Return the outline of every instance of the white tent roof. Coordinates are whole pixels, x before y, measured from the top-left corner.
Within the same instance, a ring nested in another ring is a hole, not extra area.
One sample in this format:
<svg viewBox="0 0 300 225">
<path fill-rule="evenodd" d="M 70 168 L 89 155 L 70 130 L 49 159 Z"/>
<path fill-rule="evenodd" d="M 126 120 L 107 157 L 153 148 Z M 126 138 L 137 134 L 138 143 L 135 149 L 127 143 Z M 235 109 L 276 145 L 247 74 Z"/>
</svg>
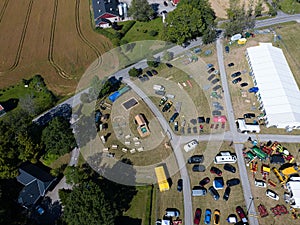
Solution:
<svg viewBox="0 0 300 225">
<path fill-rule="evenodd" d="M 261 98 L 265 109 L 269 124 L 269 126 L 275 125 L 281 128 L 296 126 L 300 126 L 300 92 L 296 82 L 283 53 L 281 49 L 273 47 L 271 43 L 260 43 L 260 46 L 251 47 L 247 48 L 247 52 L 249 59 Z"/>
<path fill-rule="evenodd" d="M 292 207 L 299 208 L 300 208 L 300 178 L 298 177 L 292 177 L 288 183 L 293 194 L 293 200 L 295 201 L 295 205 Z"/>
</svg>

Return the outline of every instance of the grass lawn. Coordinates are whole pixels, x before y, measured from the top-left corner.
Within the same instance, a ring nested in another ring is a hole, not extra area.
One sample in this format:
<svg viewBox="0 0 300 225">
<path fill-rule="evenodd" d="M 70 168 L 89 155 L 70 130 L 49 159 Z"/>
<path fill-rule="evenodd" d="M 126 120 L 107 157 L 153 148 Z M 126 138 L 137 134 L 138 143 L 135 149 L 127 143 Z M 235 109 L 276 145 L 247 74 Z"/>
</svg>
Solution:
<svg viewBox="0 0 300 225">
<path fill-rule="evenodd" d="M 281 10 L 286 13 L 291 14 L 295 14 L 300 13 L 300 3 L 299 3 L 295 0 L 281 0 L 280 3 Z"/>
<path fill-rule="evenodd" d="M 137 188 L 136 186 L 137 192 L 137 193 L 132 200 L 130 204 L 130 208 L 123 214 L 123 216 L 127 216 L 138 221 L 136 224 L 141 225 L 150 225 L 154 223 L 153 221 L 151 224 L 151 220 L 152 202 L 154 200 L 151 193 L 152 191 L 152 186 L 138 186 Z M 131 224 L 134 225 L 136 225 L 135 224 Z"/>
<path fill-rule="evenodd" d="M 160 40 L 161 34 L 163 27 L 162 19 L 161 18 L 157 18 L 148 22 L 139 22 L 137 21 L 133 27 L 129 30 L 123 38 L 125 40 L 129 42 L 139 41 L 150 40 Z M 156 36 L 152 36 L 151 33 L 152 31 L 156 31 L 157 33 L 157 35 Z"/>
</svg>

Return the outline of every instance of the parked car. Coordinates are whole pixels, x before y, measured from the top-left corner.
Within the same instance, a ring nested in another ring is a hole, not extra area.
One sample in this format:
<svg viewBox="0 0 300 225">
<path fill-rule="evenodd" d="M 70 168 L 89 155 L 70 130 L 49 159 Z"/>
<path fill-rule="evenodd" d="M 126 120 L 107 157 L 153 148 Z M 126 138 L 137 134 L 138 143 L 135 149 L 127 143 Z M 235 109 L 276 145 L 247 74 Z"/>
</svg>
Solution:
<svg viewBox="0 0 300 225">
<path fill-rule="evenodd" d="M 224 164 L 224 170 L 228 171 L 232 173 L 235 173 L 236 172 L 236 168 L 230 164 L 229 163 L 225 163 L 227 164 Z"/>
<path fill-rule="evenodd" d="M 153 77 L 153 75 L 151 71 L 146 71 L 146 73 L 149 77 Z"/>
<path fill-rule="evenodd" d="M 175 121 L 174 125 L 174 129 L 177 133 L 178 129 L 178 121 Z"/>
<path fill-rule="evenodd" d="M 215 211 L 214 209 L 214 216 L 213 217 L 214 225 L 220 225 L 220 211 L 216 209 Z"/>
<path fill-rule="evenodd" d="M 206 209 L 205 214 L 204 223 L 206 224 L 210 224 L 211 220 L 211 210 L 210 209 Z"/>
<path fill-rule="evenodd" d="M 203 187 L 204 186 L 210 182 L 210 178 L 208 177 L 206 177 L 202 179 L 199 183 L 199 185 Z"/>
<path fill-rule="evenodd" d="M 187 153 L 188 152 L 192 150 L 195 149 L 198 144 L 198 141 L 197 140 L 193 140 L 184 145 L 184 149 Z"/>
<path fill-rule="evenodd" d="M 215 84 L 221 80 L 217 78 L 213 80 L 210 82 L 213 84 Z"/>
<path fill-rule="evenodd" d="M 169 121 L 169 123 L 173 123 L 178 116 L 180 114 L 177 112 L 175 112 L 171 117 Z"/>
<path fill-rule="evenodd" d="M 255 182 L 255 186 L 265 188 L 267 187 L 266 182 L 262 181 L 264 180 L 258 180 L 256 178 L 254 184 Z"/>
<path fill-rule="evenodd" d="M 212 186 L 211 187 L 210 186 L 208 190 L 209 192 L 212 196 L 214 199 L 214 200 L 218 200 L 220 196 L 217 190 Z"/>
<path fill-rule="evenodd" d="M 241 72 L 236 72 L 230 75 L 232 76 L 230 77 L 235 78 L 241 75 Z"/>
<path fill-rule="evenodd" d="M 201 217 L 201 209 L 199 208 L 197 208 L 195 212 L 194 220 L 194 224 L 197 225 L 201 224 L 200 223 Z"/>
<path fill-rule="evenodd" d="M 152 69 L 151 71 L 153 75 L 157 75 L 158 73 L 156 70 Z"/>
<path fill-rule="evenodd" d="M 192 167 L 192 171 L 195 172 L 204 172 L 205 170 L 205 166 L 203 165 L 195 165 Z"/>
<path fill-rule="evenodd" d="M 190 164 L 201 163 L 205 160 L 204 159 L 203 155 L 195 155 L 191 156 L 188 160 L 189 165 Z"/>
<path fill-rule="evenodd" d="M 181 179 L 180 178 L 177 182 L 177 191 L 180 192 L 182 191 L 183 187 L 183 180 Z"/>
<path fill-rule="evenodd" d="M 219 176 L 223 175 L 222 174 L 222 171 L 219 169 L 213 166 L 212 168 L 211 166 L 210 172 Z"/>
<path fill-rule="evenodd" d="M 168 63 L 166 63 L 166 65 L 168 68 L 172 68 L 174 66 L 172 64 Z"/>
<path fill-rule="evenodd" d="M 247 223 L 248 221 L 245 213 L 243 209 L 239 206 L 236 207 L 236 212 L 239 216 L 242 221 L 242 222 Z"/>
<path fill-rule="evenodd" d="M 164 106 L 162 109 L 162 112 L 165 112 L 169 110 L 173 104 L 172 101 L 168 101 Z"/>
<path fill-rule="evenodd" d="M 266 192 L 266 196 L 267 196 L 272 199 L 275 200 L 279 200 L 279 196 L 277 195 L 278 194 L 273 191 L 269 189 L 267 189 Z"/>
<path fill-rule="evenodd" d="M 216 91 L 221 88 L 221 85 L 215 85 L 217 86 L 213 87 L 213 91 Z"/>
<path fill-rule="evenodd" d="M 248 86 L 248 83 L 245 82 L 240 84 L 241 87 L 245 87 Z"/>
<path fill-rule="evenodd" d="M 166 96 L 163 96 L 160 101 L 159 106 L 161 106 L 165 104 L 168 99 Z"/>
<path fill-rule="evenodd" d="M 234 63 L 230 63 L 229 62 L 228 67 L 230 67 L 234 66 Z"/>
<path fill-rule="evenodd" d="M 232 187 L 230 186 L 234 186 L 240 184 L 240 180 L 237 178 L 233 178 L 229 180 L 227 180 L 226 185 Z"/>
<path fill-rule="evenodd" d="M 217 110 L 213 110 L 212 113 L 213 116 L 219 116 L 223 113 L 221 111 Z"/>
<path fill-rule="evenodd" d="M 216 70 L 215 69 L 214 67 L 213 67 L 211 68 L 206 72 L 211 73 Z"/>
<path fill-rule="evenodd" d="M 227 186 L 224 192 L 223 199 L 223 200 L 227 201 L 229 198 L 231 190 L 230 186 Z"/>
<path fill-rule="evenodd" d="M 155 225 L 162 225 L 162 220 L 161 219 L 157 219 L 155 223 Z"/>
<path fill-rule="evenodd" d="M 258 92 L 259 88 L 258 90 L 258 87 L 253 87 L 249 89 L 248 92 L 250 93 L 254 93 Z"/>
<path fill-rule="evenodd" d="M 229 53 L 230 49 L 229 46 L 225 46 L 225 52 L 228 53 Z"/>
<path fill-rule="evenodd" d="M 215 76 L 217 75 L 213 74 L 208 77 L 208 81 L 210 81 L 215 78 Z"/>
<path fill-rule="evenodd" d="M 242 79 L 243 78 L 239 77 L 235 79 L 231 82 L 234 84 L 236 84 L 242 81 Z"/>
<path fill-rule="evenodd" d="M 179 217 L 180 213 L 179 210 L 178 210 L 174 208 L 168 208 L 167 207 L 165 216 L 170 217 Z"/>
<path fill-rule="evenodd" d="M 245 118 L 255 118 L 255 114 L 253 113 L 247 113 L 242 116 Z"/>
<path fill-rule="evenodd" d="M 164 6 L 166 6 L 167 8 L 168 4 L 166 1 L 165 1 L 163 2 Z"/>
<path fill-rule="evenodd" d="M 145 74 L 143 74 L 143 77 L 145 81 L 149 80 L 149 77 Z"/>
</svg>

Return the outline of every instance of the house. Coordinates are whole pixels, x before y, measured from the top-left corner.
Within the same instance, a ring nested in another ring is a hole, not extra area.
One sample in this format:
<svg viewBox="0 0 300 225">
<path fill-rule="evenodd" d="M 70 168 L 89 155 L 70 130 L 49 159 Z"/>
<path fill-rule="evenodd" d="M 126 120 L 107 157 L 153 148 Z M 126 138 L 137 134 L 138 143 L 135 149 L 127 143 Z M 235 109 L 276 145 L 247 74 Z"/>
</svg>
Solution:
<svg viewBox="0 0 300 225">
<path fill-rule="evenodd" d="M 137 123 L 138 127 L 137 126 L 138 133 L 139 133 L 141 137 L 145 137 L 149 135 L 150 135 L 150 131 L 143 116 L 144 115 L 139 114 L 135 116 L 135 122 Z"/>
<path fill-rule="evenodd" d="M 3 106 L 1 104 L 0 106 L 0 117 L 6 114 L 6 113 Z"/>
<path fill-rule="evenodd" d="M 35 165 L 28 163 L 29 164 L 25 164 L 19 168 L 19 173 L 20 173 L 17 177 L 17 181 L 24 185 L 25 186 L 21 191 L 19 194 L 18 201 L 23 207 L 28 208 L 33 207 L 41 197 L 45 196 L 45 195 L 47 191 L 51 185 L 56 179 L 46 172 L 42 170 L 42 169 Z"/>
<path fill-rule="evenodd" d="M 121 9 L 121 13 L 120 15 L 119 10 L 123 7 L 119 7 L 119 3 L 118 0 L 92 0 L 92 4 L 93 12 L 94 16 L 95 26 L 98 27 L 106 28 L 111 26 L 113 22 L 120 21 L 120 16 L 123 15 L 123 11 Z"/>
</svg>

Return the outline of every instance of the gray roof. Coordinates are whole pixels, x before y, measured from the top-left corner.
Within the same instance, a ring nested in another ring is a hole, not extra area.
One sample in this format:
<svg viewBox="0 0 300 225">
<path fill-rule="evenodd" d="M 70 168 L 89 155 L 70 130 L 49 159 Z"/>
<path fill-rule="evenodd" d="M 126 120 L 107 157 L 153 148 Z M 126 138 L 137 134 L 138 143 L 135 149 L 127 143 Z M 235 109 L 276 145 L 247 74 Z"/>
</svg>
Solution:
<svg viewBox="0 0 300 225">
<path fill-rule="evenodd" d="M 17 178 L 18 182 L 19 182 L 25 186 L 20 193 L 18 201 L 25 207 L 29 207 L 35 203 L 40 197 L 45 195 L 46 192 L 52 183 L 55 179 L 55 178 L 38 167 L 32 164 L 26 164 L 19 169 L 20 174 Z"/>
<path fill-rule="evenodd" d="M 94 20 L 95 20 L 97 24 L 97 22 L 104 14 L 109 13 L 107 14 L 111 14 L 114 16 L 119 16 L 118 8 L 118 4 L 119 4 L 118 0 L 92 0 L 92 4 L 94 15 Z"/>
</svg>

